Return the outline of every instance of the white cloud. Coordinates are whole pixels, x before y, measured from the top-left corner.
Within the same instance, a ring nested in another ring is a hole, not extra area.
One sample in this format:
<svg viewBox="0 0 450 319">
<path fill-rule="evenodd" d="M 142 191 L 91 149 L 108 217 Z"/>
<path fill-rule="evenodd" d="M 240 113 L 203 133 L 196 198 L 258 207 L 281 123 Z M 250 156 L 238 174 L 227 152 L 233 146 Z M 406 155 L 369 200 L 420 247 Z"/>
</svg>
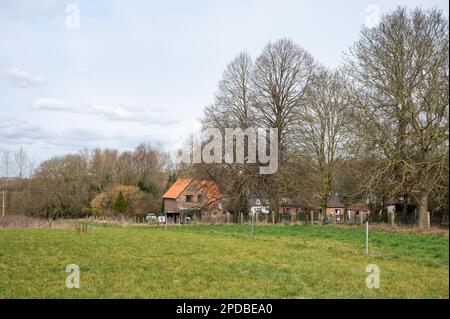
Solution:
<svg viewBox="0 0 450 319">
<path fill-rule="evenodd" d="M 47 110 L 69 110 L 67 103 L 53 98 L 38 98 L 33 105 L 34 109 Z"/>
<path fill-rule="evenodd" d="M 73 150 L 81 149 L 85 147 L 96 146 L 106 142 L 110 138 L 98 131 L 87 128 L 75 128 L 73 129 L 69 129 L 59 132 L 55 132 L 53 137 L 51 139 L 47 139 L 45 142 L 50 145 L 69 147 L 73 148 Z"/>
<path fill-rule="evenodd" d="M 96 113 L 102 115 L 107 118 L 111 120 L 124 121 L 134 121 L 139 120 L 139 118 L 138 114 L 134 111 L 125 107 L 121 106 L 115 106 L 97 105 L 93 105 L 91 108 L 92 113 Z"/>
<path fill-rule="evenodd" d="M 21 88 L 26 88 L 34 86 L 40 86 L 46 84 L 46 82 L 43 78 L 21 70 L 17 68 L 7 68 L 9 69 L 5 69 L 1 70 L 1 74 L 2 73 L 14 84 Z"/>
<path fill-rule="evenodd" d="M 28 143 L 33 141 L 42 139 L 51 138 L 52 134 L 48 131 L 40 126 L 31 124 L 24 121 L 11 120 L 9 121 L 0 122 L 0 141 L 5 144 Z"/>
<path fill-rule="evenodd" d="M 147 125 L 167 125 L 174 124 L 176 121 L 165 114 L 162 110 L 158 110 L 152 109 L 148 111 L 147 110 L 139 109 L 121 105 L 120 106 L 104 105 L 95 104 L 90 107 L 86 112 L 96 114 L 102 116 L 107 119 L 111 121 L 123 121 L 136 122 L 141 123 Z"/>
<path fill-rule="evenodd" d="M 108 137 L 96 130 L 87 128 L 78 128 L 59 130 L 51 129 L 24 121 L 13 119 L 1 122 L 0 123 L 0 144 L 11 145 L 33 144 L 37 143 L 50 145 L 71 146 L 76 150 L 95 142 L 104 141 L 108 140 Z"/>
<path fill-rule="evenodd" d="M 64 140 L 69 140 L 79 142 L 83 142 L 96 141 L 108 139 L 108 137 L 98 131 L 86 128 L 76 128 L 74 129 L 70 129 L 61 133 L 60 138 Z"/>
<path fill-rule="evenodd" d="M 179 122 L 174 119 L 161 109 L 154 109 L 146 110 L 120 105 L 116 106 L 112 105 L 94 104 L 89 106 L 79 107 L 75 108 L 67 102 L 52 98 L 42 97 L 36 100 L 33 105 L 34 109 L 38 110 L 57 111 L 99 116 L 111 122 L 132 122 L 139 123 L 143 125 L 162 126 L 175 125 Z"/>
</svg>

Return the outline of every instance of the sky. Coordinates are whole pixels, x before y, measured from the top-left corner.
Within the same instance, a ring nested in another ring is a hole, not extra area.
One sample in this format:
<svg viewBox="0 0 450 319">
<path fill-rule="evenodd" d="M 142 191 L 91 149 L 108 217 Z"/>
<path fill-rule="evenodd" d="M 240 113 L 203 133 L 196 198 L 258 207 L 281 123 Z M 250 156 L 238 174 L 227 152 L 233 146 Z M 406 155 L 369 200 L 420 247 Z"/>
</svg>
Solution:
<svg viewBox="0 0 450 319">
<path fill-rule="evenodd" d="M 212 102 L 225 65 L 244 50 L 255 59 L 267 43 L 285 37 L 291 39 L 313 55 L 317 61 L 331 68 L 338 66 L 342 60 L 342 55 L 358 38 L 362 26 L 375 26 L 379 15 L 400 5 L 412 8 L 419 6 L 423 8 L 438 7 L 448 16 L 448 2 L 435 0 L 415 1 L 360 1 L 238 0 L 147 1 L 103 0 L 80 1 L 46 0 L 0 0 L 0 152 L 7 150 L 14 152 L 21 146 L 35 163 L 85 148 L 102 147 L 114 148 L 124 151 L 133 149 L 140 143 L 158 144 L 169 150 L 179 147 L 183 141 L 197 126 L 204 107 Z"/>
</svg>

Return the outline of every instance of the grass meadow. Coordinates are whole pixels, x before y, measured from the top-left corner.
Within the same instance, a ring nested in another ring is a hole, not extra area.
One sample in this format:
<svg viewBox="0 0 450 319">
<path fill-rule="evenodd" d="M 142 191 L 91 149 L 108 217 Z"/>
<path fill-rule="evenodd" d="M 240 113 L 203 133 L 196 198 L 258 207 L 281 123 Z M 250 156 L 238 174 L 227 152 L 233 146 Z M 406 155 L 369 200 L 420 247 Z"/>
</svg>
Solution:
<svg viewBox="0 0 450 319">
<path fill-rule="evenodd" d="M 370 254 L 366 257 L 364 247 L 364 229 L 330 226 L 296 225 L 279 225 L 255 226 L 255 237 L 249 238 L 249 225 L 205 225 L 171 226 L 167 229 L 154 227 L 122 227 L 110 225 L 91 225 L 87 233 L 77 234 L 72 228 L 62 229 L 44 228 L 0 229 L 0 298 L 449 298 L 449 244 L 448 235 L 426 235 L 418 233 L 402 233 L 375 231 L 370 232 Z M 380 269 L 380 289 L 368 289 L 364 283 L 368 274 L 364 271 L 368 264 L 377 264 Z M 65 285 L 67 274 L 65 270 L 67 264 L 77 264 L 80 268 L 80 289 L 68 289 Z"/>
</svg>

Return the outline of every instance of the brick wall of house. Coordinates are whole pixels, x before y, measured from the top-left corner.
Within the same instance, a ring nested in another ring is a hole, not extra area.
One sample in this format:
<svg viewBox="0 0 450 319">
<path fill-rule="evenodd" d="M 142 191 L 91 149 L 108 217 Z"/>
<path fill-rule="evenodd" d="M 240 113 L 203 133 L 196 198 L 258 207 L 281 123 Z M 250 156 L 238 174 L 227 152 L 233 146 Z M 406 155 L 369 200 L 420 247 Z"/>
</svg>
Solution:
<svg viewBox="0 0 450 319">
<path fill-rule="evenodd" d="M 167 212 L 171 212 L 176 210 L 177 209 L 177 205 L 176 200 L 172 199 L 166 199 L 168 198 L 164 199 L 164 211 Z"/>
<path fill-rule="evenodd" d="M 343 216 L 344 214 L 344 212 L 345 208 L 327 208 L 326 211 L 326 216 L 334 216 L 332 215 L 336 213 L 336 210 L 340 210 L 340 215 Z"/>
<path fill-rule="evenodd" d="M 183 208 L 190 209 L 195 208 L 200 206 L 204 206 L 207 200 L 206 196 L 199 188 L 195 183 L 191 183 L 178 197 L 176 200 L 176 205 L 177 203 L 178 208 Z M 186 196 L 192 196 L 192 200 L 191 202 L 187 202 L 186 200 Z M 201 196 L 200 201 L 199 199 L 199 195 Z"/>
</svg>

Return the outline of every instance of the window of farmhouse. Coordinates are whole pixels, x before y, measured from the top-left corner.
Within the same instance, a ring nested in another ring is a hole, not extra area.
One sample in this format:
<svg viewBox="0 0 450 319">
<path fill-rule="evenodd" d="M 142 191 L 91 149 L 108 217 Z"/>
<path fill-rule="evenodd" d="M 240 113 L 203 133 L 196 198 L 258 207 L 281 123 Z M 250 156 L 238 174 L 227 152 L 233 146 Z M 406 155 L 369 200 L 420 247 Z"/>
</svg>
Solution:
<svg viewBox="0 0 450 319">
<path fill-rule="evenodd" d="M 203 199 L 202 195 L 198 195 L 197 200 L 198 198 L 198 202 L 201 202 Z"/>
<path fill-rule="evenodd" d="M 192 197 L 194 196 L 190 195 L 185 195 L 185 201 L 188 202 L 192 202 Z"/>
</svg>

